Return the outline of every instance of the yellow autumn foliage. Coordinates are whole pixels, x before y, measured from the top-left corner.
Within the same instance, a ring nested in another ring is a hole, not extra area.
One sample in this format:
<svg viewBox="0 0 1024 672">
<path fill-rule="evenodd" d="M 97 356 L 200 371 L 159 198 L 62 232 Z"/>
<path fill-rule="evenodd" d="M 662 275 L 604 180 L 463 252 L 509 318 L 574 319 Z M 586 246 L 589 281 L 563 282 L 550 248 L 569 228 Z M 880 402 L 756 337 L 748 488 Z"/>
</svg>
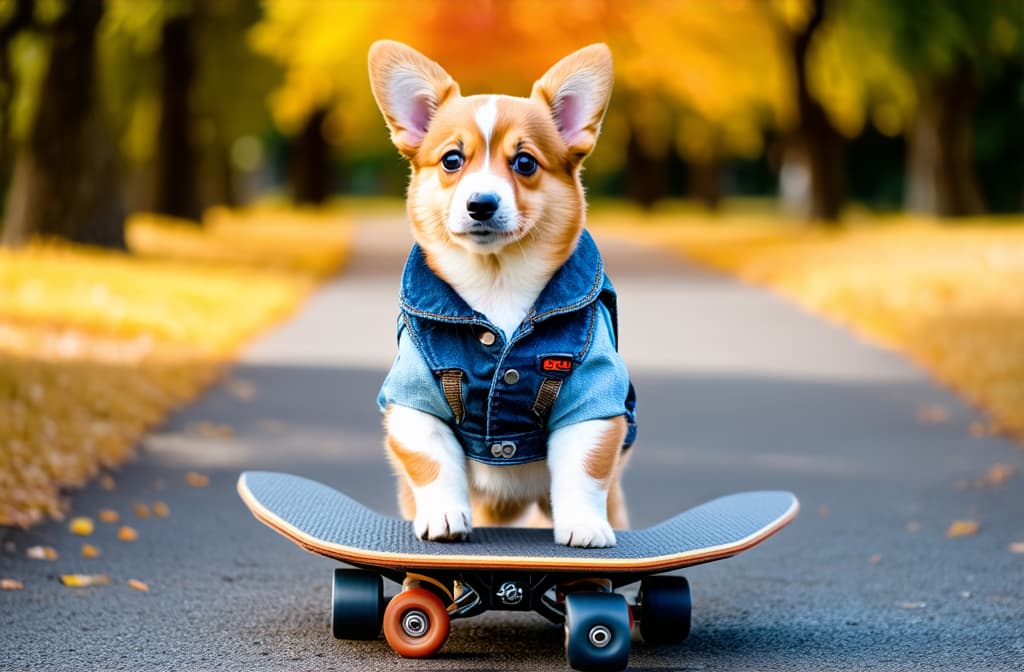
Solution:
<svg viewBox="0 0 1024 672">
<path fill-rule="evenodd" d="M 240 212 L 211 210 L 202 227 L 145 215 L 131 219 L 126 232 L 133 255 L 48 243 L 35 243 L 19 250 L 0 249 L 0 389 L 0 525 L 32 525 L 47 516 L 62 516 L 61 490 L 82 485 L 102 469 L 114 467 L 130 457 L 137 441 L 171 409 L 192 399 L 249 338 L 290 314 L 316 283 L 343 264 L 351 226 L 341 214 L 262 209 Z"/>
<path fill-rule="evenodd" d="M 812 310 L 848 325 L 869 338 L 908 355 L 940 381 L 991 413 L 999 429 L 1022 437 L 1024 433 L 1024 217 L 982 217 L 945 224 L 930 218 L 908 216 L 856 217 L 838 231 L 806 227 L 771 214 L 732 213 L 713 220 L 699 213 L 666 212 L 645 218 L 632 212 L 597 212 L 591 219 L 592 225 L 675 250 L 695 261 L 734 274 L 750 282 L 769 286 Z"/>
</svg>

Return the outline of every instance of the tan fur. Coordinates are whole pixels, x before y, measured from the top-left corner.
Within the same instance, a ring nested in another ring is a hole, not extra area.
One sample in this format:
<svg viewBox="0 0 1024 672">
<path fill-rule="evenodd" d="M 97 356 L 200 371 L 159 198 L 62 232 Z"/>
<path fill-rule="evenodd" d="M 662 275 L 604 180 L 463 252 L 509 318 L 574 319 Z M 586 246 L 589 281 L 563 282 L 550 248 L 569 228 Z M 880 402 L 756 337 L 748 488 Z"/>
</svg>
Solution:
<svg viewBox="0 0 1024 672">
<path fill-rule="evenodd" d="M 529 504 L 529 502 L 487 498 L 475 493 L 471 497 L 473 526 L 486 526 L 505 525 L 516 521 L 524 512 Z"/>
<path fill-rule="evenodd" d="M 596 446 L 592 448 L 586 456 L 584 465 L 587 473 L 590 477 L 606 483 L 610 481 L 618 463 L 622 445 L 627 431 L 627 426 L 625 417 L 621 416 L 611 420 L 612 424 Z"/>
<path fill-rule="evenodd" d="M 613 528 L 619 530 L 629 529 L 630 525 L 627 506 L 621 483 L 621 476 L 627 460 L 628 453 L 621 453 L 618 462 L 614 476 L 610 481 L 607 504 L 608 520 Z"/>
<path fill-rule="evenodd" d="M 386 437 L 386 446 L 393 461 L 413 485 L 420 487 L 432 483 L 439 475 L 440 467 L 437 461 L 422 452 L 411 450 L 407 448 L 389 433 Z"/>
</svg>

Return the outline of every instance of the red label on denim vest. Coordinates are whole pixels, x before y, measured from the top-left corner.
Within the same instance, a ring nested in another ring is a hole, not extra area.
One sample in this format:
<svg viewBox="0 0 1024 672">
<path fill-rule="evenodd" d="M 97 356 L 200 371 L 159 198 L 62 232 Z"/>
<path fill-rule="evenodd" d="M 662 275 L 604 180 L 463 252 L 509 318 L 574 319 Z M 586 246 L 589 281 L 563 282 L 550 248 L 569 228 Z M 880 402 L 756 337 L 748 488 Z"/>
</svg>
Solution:
<svg viewBox="0 0 1024 672">
<path fill-rule="evenodd" d="M 568 357 L 545 357 L 540 364 L 543 371 L 554 372 L 568 372 L 572 370 L 573 362 L 572 358 Z"/>
</svg>

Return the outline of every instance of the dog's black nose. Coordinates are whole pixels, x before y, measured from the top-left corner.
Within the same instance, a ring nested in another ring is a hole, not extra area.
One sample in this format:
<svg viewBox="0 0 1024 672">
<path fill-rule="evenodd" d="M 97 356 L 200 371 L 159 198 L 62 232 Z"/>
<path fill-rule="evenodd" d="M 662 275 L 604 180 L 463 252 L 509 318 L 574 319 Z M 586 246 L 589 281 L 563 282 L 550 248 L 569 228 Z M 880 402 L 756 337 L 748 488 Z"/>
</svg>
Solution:
<svg viewBox="0 0 1024 672">
<path fill-rule="evenodd" d="M 467 202 L 467 210 L 470 216 L 473 220 L 482 222 L 490 219 L 497 210 L 499 205 L 500 199 L 496 193 L 482 193 L 478 192 L 470 195 Z"/>
</svg>

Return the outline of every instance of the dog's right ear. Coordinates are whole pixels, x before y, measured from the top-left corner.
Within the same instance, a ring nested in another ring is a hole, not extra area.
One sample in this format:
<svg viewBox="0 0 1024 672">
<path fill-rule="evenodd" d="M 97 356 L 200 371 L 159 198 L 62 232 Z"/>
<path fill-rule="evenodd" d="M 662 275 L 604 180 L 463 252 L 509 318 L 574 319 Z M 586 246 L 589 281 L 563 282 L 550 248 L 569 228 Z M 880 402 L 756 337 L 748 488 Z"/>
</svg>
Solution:
<svg viewBox="0 0 1024 672">
<path fill-rule="evenodd" d="M 459 93 L 458 85 L 447 72 L 436 63 L 410 47 L 399 42 L 387 40 L 374 42 L 369 51 L 369 72 L 372 92 L 390 130 L 393 143 L 404 156 L 411 158 L 419 148 L 430 122 L 438 107 L 448 98 Z"/>
</svg>

